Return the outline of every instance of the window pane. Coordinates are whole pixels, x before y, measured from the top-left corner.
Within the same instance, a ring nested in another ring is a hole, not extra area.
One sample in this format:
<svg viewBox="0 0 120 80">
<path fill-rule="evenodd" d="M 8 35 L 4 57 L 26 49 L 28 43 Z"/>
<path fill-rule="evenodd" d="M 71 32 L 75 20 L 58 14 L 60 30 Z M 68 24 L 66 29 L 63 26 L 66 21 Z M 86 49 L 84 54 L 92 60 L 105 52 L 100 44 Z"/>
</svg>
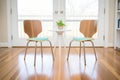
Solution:
<svg viewBox="0 0 120 80">
<path fill-rule="evenodd" d="M 52 36 L 52 34 L 47 31 L 50 29 L 52 29 L 53 25 L 53 0 L 18 0 L 18 30 L 19 38 L 24 38 L 28 36 L 24 33 L 23 22 L 23 20 L 28 19 L 33 19 L 42 20 L 42 28 L 43 26 L 42 30 L 43 28 L 41 35 L 42 36 L 46 35 L 47 36 Z"/>
<path fill-rule="evenodd" d="M 98 0 L 66 0 L 66 19 L 69 20 L 74 20 L 89 19 L 97 19 L 98 17 Z"/>
<path fill-rule="evenodd" d="M 25 18 L 23 19 L 29 18 L 27 19 L 31 18 L 35 18 L 36 20 L 36 18 L 41 19 L 53 19 L 53 0 L 18 0 L 18 17 L 21 18 Z"/>
</svg>

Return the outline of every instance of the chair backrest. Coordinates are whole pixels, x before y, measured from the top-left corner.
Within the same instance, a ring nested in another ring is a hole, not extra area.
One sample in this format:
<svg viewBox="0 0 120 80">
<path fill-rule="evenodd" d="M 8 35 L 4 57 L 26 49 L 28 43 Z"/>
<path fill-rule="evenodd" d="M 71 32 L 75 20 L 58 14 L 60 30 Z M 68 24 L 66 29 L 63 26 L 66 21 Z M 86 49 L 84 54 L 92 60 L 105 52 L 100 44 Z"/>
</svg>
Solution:
<svg viewBox="0 0 120 80">
<path fill-rule="evenodd" d="M 29 37 L 30 38 L 39 36 L 37 35 L 42 32 L 42 25 L 40 20 L 24 20 L 24 31 Z"/>
<path fill-rule="evenodd" d="M 90 37 L 91 38 L 97 31 L 97 24 L 96 20 L 82 20 L 80 24 L 80 31 L 84 36 L 85 37 Z"/>
</svg>

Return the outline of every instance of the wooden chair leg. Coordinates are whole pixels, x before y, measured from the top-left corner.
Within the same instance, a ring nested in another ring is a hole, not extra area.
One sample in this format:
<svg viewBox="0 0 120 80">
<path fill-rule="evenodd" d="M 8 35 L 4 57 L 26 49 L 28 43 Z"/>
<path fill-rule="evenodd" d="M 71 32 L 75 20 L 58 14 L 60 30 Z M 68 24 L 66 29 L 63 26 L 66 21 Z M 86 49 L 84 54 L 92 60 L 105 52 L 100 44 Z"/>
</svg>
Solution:
<svg viewBox="0 0 120 80">
<path fill-rule="evenodd" d="M 54 60 L 54 55 L 52 47 L 52 45 L 51 41 L 48 40 L 50 44 L 52 54 L 53 60 L 54 62 L 55 58 Z"/>
<path fill-rule="evenodd" d="M 28 41 L 27 44 L 25 51 L 24 57 L 24 61 L 26 59 L 26 55 L 28 46 L 30 41 Z"/>
<path fill-rule="evenodd" d="M 90 41 L 92 44 L 95 56 L 97 62 L 97 57 L 95 47 L 93 41 Z"/>
<path fill-rule="evenodd" d="M 71 45 L 73 41 L 74 40 L 72 40 L 69 45 L 68 55 L 67 58 L 68 61 L 69 57 L 69 56 Z"/>
<path fill-rule="evenodd" d="M 34 66 L 36 66 L 36 58 L 37 46 L 37 41 L 34 43 L 36 43 L 35 46 L 35 51 L 34 62 Z"/>
</svg>

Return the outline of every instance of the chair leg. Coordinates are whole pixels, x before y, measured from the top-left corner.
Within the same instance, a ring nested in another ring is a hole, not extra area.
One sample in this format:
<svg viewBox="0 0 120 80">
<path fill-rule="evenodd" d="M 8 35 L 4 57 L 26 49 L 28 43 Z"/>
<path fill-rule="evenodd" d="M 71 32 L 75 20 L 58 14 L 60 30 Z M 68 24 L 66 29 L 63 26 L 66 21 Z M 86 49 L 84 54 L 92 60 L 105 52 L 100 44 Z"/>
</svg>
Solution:
<svg viewBox="0 0 120 80">
<path fill-rule="evenodd" d="M 86 66 L 86 57 L 85 46 L 84 42 L 83 41 L 83 45 L 84 55 L 84 62 Z"/>
<path fill-rule="evenodd" d="M 37 46 L 37 40 L 35 46 L 35 51 L 34 62 L 34 66 L 36 66 L 36 58 Z"/>
<path fill-rule="evenodd" d="M 79 57 L 81 57 L 81 41 L 80 44 L 79 53 Z"/>
<path fill-rule="evenodd" d="M 42 46 L 42 42 L 40 42 L 41 44 L 41 56 L 43 59 L 43 51 Z"/>
<path fill-rule="evenodd" d="M 26 55 L 28 46 L 30 41 L 28 41 L 27 44 L 25 51 L 24 60 L 26 59 Z"/>
<path fill-rule="evenodd" d="M 93 41 L 90 41 L 92 44 L 95 56 L 97 62 L 97 57 L 94 45 Z"/>
<path fill-rule="evenodd" d="M 69 56 L 71 45 L 73 41 L 74 40 L 72 40 L 69 45 L 68 55 L 67 58 L 68 61 L 69 57 Z"/>
<path fill-rule="evenodd" d="M 48 40 L 50 44 L 52 55 L 54 61 L 54 56 L 53 52 L 52 45 L 51 41 Z"/>
</svg>

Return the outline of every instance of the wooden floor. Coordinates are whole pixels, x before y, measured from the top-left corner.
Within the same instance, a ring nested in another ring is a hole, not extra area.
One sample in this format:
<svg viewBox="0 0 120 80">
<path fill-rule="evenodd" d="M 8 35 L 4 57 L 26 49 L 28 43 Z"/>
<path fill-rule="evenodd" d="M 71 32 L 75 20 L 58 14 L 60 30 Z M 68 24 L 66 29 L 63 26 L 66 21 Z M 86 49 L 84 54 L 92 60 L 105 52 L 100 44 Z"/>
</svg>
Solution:
<svg viewBox="0 0 120 80">
<path fill-rule="evenodd" d="M 50 48 L 44 48 L 43 50 L 44 54 L 42 59 L 41 57 L 40 50 L 38 47 L 37 54 L 36 66 L 34 68 L 34 48 L 29 48 L 28 51 L 26 58 L 26 61 L 24 61 L 24 48 L 0 48 L 0 80 L 120 80 L 120 52 L 118 51 L 116 51 L 112 48 L 96 48 L 97 55 L 98 59 L 96 62 L 95 59 L 92 48 L 86 48 L 86 61 L 87 65 L 85 67 L 84 62 L 84 60 L 83 51 L 80 59 L 79 57 L 78 48 L 72 48 L 71 51 L 69 59 L 69 61 L 67 61 L 67 53 L 65 53 L 64 47 L 62 50 L 62 54 L 59 54 L 59 49 L 56 49 L 54 54 L 55 56 L 55 61 L 52 60 L 52 56 L 51 53 Z"/>
</svg>

